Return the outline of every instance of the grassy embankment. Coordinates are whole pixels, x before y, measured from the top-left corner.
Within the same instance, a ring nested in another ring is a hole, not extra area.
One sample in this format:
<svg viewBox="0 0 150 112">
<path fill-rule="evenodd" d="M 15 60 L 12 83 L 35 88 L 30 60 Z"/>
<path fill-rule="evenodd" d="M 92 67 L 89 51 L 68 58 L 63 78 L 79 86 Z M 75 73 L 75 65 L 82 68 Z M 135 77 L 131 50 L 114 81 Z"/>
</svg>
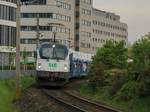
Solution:
<svg viewBox="0 0 150 112">
<path fill-rule="evenodd" d="M 109 94 L 108 96 L 107 89 L 100 89 L 96 91 L 95 92 L 91 90 L 89 86 L 86 84 L 83 85 L 83 83 L 80 87 L 79 89 L 78 87 L 78 92 L 79 90 L 81 94 L 88 97 L 92 99 L 103 103 L 119 109 L 120 109 L 124 112 L 150 112 L 150 97 L 142 98 L 136 98 L 129 101 L 128 102 L 122 101 L 117 100 L 117 97 L 116 96 L 112 97 Z"/>
<path fill-rule="evenodd" d="M 19 112 L 19 110 L 14 107 L 13 103 L 12 103 L 15 98 L 15 78 L 11 79 L 0 79 L 0 112 Z M 34 77 L 26 76 L 22 77 L 21 76 L 21 81 L 22 91 L 26 89 L 28 87 L 33 83 L 34 83 L 35 79 Z"/>
</svg>

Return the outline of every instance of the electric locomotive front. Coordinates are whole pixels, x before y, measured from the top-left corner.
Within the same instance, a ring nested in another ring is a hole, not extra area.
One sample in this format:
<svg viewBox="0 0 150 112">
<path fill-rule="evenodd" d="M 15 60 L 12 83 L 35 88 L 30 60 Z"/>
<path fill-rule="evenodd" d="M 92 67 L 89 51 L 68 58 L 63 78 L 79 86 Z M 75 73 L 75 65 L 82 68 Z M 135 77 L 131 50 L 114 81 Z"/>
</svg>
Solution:
<svg viewBox="0 0 150 112">
<path fill-rule="evenodd" d="M 69 50 L 66 46 L 62 44 L 56 43 L 50 42 L 52 43 L 43 43 L 39 48 L 37 51 L 37 63 L 36 67 L 37 73 L 37 81 L 39 85 L 54 86 L 62 86 L 68 81 L 69 77 L 70 67 L 69 54 Z"/>
</svg>

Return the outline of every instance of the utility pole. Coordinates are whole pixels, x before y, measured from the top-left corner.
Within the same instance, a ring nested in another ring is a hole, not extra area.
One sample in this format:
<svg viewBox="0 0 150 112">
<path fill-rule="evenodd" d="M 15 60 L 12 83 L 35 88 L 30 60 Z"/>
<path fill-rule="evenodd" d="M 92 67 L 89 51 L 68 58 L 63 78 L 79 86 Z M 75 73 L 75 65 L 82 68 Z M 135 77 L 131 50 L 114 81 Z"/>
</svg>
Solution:
<svg viewBox="0 0 150 112">
<path fill-rule="evenodd" d="M 2 73 L 4 69 L 4 52 L 2 52 Z"/>
<path fill-rule="evenodd" d="M 21 0 L 18 0 L 16 2 L 17 7 L 16 12 L 16 99 L 19 99 L 21 95 L 21 89 L 20 76 L 20 72 L 21 74 L 20 69 L 20 28 L 21 24 L 20 26 L 20 21 L 21 17 L 20 19 L 21 12 Z M 39 40 L 39 34 L 40 36 L 39 31 L 39 25 L 37 25 L 37 35 L 38 33 L 37 38 L 37 46 L 38 48 Z M 22 2 L 26 2 L 28 0 L 23 0 L 25 1 L 22 0 L 23 1 Z M 40 20 L 38 19 L 36 20 L 38 20 L 37 23 L 40 23 L 38 21 Z M 36 0 L 32 1 L 31 3 L 35 1 L 38 1 Z M 38 16 L 37 18 L 39 18 L 39 13 Z"/>
<path fill-rule="evenodd" d="M 61 27 L 65 25 L 58 23 L 48 23 L 49 26 L 56 27 L 55 31 L 53 31 L 54 39 L 53 41 L 56 42 L 56 39 L 57 27 L 61 26 Z"/>
<path fill-rule="evenodd" d="M 40 28 L 39 21 L 39 14 L 37 14 L 37 26 L 36 35 L 36 39 L 37 43 L 36 41 L 37 46 L 36 44 L 36 49 L 38 49 L 40 41 L 40 31 L 39 26 Z"/>
<path fill-rule="evenodd" d="M 21 90 L 20 79 L 20 12 L 21 4 L 20 0 L 17 0 L 17 4 L 16 15 L 16 99 L 19 99 L 21 94 Z"/>
<path fill-rule="evenodd" d="M 56 40 L 56 31 L 53 32 L 54 38 L 54 40 L 53 40 L 55 44 Z"/>
<path fill-rule="evenodd" d="M 70 37 L 71 29 L 69 27 L 69 36 L 68 40 L 69 44 L 69 49 L 71 46 L 71 38 Z"/>
</svg>

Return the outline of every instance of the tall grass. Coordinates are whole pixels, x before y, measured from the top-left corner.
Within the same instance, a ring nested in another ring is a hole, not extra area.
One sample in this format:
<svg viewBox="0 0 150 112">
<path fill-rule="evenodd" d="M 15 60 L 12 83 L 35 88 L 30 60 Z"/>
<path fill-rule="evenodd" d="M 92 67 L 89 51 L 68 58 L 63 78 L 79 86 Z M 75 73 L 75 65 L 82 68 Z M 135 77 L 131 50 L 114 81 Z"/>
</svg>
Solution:
<svg viewBox="0 0 150 112">
<path fill-rule="evenodd" d="M 116 98 L 114 95 L 113 97 L 109 95 L 108 94 L 108 89 L 106 88 L 101 88 L 96 91 L 93 91 L 88 85 L 84 84 L 83 85 L 79 85 L 81 86 L 76 89 L 81 93 L 81 95 L 89 97 L 92 99 L 108 105 L 113 107 L 118 108 L 122 110 L 124 111 L 122 112 L 150 112 L 150 97 L 146 97 L 140 98 L 136 97 L 129 101 L 124 101 L 116 99 Z"/>
<path fill-rule="evenodd" d="M 2 80 L 1 78 L 0 83 L 0 112 L 19 112 L 19 110 L 15 108 L 13 104 L 13 100 L 15 99 L 15 78 L 11 79 L 4 79 Z M 22 77 L 21 78 L 21 83 L 22 91 L 23 91 L 33 83 L 34 83 L 35 79 L 34 77 L 26 76 Z"/>
</svg>

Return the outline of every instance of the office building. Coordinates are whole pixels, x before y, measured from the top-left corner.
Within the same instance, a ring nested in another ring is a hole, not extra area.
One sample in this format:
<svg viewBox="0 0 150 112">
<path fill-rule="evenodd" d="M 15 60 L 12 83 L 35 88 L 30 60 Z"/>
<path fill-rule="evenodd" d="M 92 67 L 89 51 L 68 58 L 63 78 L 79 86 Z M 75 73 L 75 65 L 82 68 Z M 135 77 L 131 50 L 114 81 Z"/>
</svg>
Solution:
<svg viewBox="0 0 150 112">
<path fill-rule="evenodd" d="M 12 50 L 14 50 L 16 45 L 15 46 L 16 40 L 16 7 L 17 7 L 15 3 L 17 1 L 13 0 L 0 0 L 0 66 L 5 65 L 9 65 L 10 53 L 15 51 Z"/>
<path fill-rule="evenodd" d="M 95 54 L 98 48 L 102 47 L 104 43 L 108 40 L 112 39 L 117 41 L 124 40 L 126 43 L 128 34 L 127 29 L 127 25 L 124 23 L 120 22 L 120 16 L 117 15 L 113 13 L 108 12 L 93 8 L 93 0 L 76 0 L 76 5 L 75 3 L 76 8 L 75 15 L 75 50 L 83 52 Z"/>
<path fill-rule="evenodd" d="M 95 54 L 97 49 L 103 45 L 108 39 L 113 39 L 117 41 L 123 40 L 127 42 L 127 37 L 128 35 L 127 30 L 127 26 L 126 24 L 121 22 L 120 20 L 120 16 L 117 15 L 113 13 L 108 12 L 93 8 L 93 0 L 38 0 L 38 2 L 34 2 L 29 5 L 23 5 L 21 8 L 21 50 L 23 55 L 25 51 L 29 61 L 35 61 L 34 58 L 37 46 L 38 41 L 36 40 L 40 40 L 40 42 L 47 42 L 51 41 L 54 37 L 54 35 L 56 36 L 56 40 L 60 41 L 68 45 L 72 49 L 83 52 Z M 36 38 L 39 37 L 39 39 Z"/>
</svg>

